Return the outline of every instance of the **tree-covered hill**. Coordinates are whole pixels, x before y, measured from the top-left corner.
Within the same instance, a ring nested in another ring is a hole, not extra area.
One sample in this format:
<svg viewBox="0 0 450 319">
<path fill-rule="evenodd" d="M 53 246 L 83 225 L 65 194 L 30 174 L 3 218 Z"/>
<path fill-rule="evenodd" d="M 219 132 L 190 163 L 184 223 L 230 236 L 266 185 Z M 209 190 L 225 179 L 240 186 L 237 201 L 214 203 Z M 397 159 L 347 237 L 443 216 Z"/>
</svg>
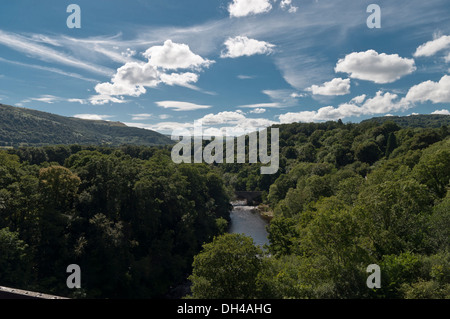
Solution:
<svg viewBox="0 0 450 319">
<path fill-rule="evenodd" d="M 361 123 L 374 122 L 381 124 L 387 121 L 393 122 L 397 124 L 401 127 L 409 127 L 432 128 L 437 128 L 446 125 L 450 125 L 450 116 L 446 115 L 434 114 L 427 115 L 419 114 L 418 115 L 402 116 L 389 116 L 377 117 L 362 121 Z"/>
<path fill-rule="evenodd" d="M 61 116 L 53 114 L 29 109 L 16 107 L 0 104 L 0 146 L 33 146 L 56 145 L 62 144 L 67 145 L 71 144 L 110 145 L 112 146 L 125 144 L 140 145 L 160 145 L 173 143 L 168 137 L 154 131 L 131 127 L 119 122 L 88 120 Z"/>
<path fill-rule="evenodd" d="M 262 258 L 252 243 L 236 235 L 220 238 L 205 246 L 202 252 L 194 258 L 192 296 L 198 298 L 241 296 L 242 285 L 235 284 L 231 287 L 227 284 L 236 278 L 253 283 L 245 292 L 245 297 L 266 299 L 277 298 L 401 298 L 448 299 L 450 295 L 450 138 L 448 127 L 450 115 L 374 119 L 360 123 L 327 122 L 323 123 L 295 123 L 278 126 L 280 134 L 280 168 L 276 175 L 263 175 L 259 173 L 259 164 L 221 165 L 225 182 L 238 190 L 261 190 L 264 203 L 263 209 L 272 213 L 273 217 L 268 228 L 268 254 Z M 381 286 L 373 289 L 367 285 L 368 265 L 377 265 L 381 272 Z M 211 275 L 207 267 L 226 257 L 228 262 Z M 233 278 L 223 281 L 216 273 L 233 274 Z"/>
</svg>

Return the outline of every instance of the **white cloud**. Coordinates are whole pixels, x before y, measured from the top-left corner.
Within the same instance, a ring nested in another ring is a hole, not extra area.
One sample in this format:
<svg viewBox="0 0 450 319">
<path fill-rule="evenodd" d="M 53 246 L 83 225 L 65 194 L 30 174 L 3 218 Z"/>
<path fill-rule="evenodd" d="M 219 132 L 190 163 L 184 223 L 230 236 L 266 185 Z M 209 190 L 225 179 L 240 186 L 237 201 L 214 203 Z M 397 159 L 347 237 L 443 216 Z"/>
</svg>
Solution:
<svg viewBox="0 0 450 319">
<path fill-rule="evenodd" d="M 87 100 L 93 105 L 103 105 L 109 103 L 115 103 L 119 104 L 128 102 L 122 97 L 120 97 L 118 98 L 113 96 L 107 95 L 100 94 L 92 96 Z"/>
<path fill-rule="evenodd" d="M 271 6 L 270 0 L 233 0 L 233 2 L 229 4 L 228 9 L 230 17 L 242 17 L 250 15 L 259 14 L 269 12 L 272 8 L 272 4 Z"/>
<path fill-rule="evenodd" d="M 175 111 L 190 111 L 202 109 L 207 109 L 211 107 L 212 106 L 206 105 L 200 105 L 192 103 L 179 101 L 157 101 L 159 102 L 154 102 L 160 107 L 172 109 Z"/>
<path fill-rule="evenodd" d="M 249 79 L 253 79 L 254 77 L 255 76 L 243 75 L 238 75 L 237 78 L 242 80 Z"/>
<path fill-rule="evenodd" d="M 152 114 L 144 113 L 140 113 L 142 114 L 130 114 L 132 115 L 132 119 L 133 121 L 142 120 L 146 120 L 152 117 Z"/>
<path fill-rule="evenodd" d="M 166 119 L 170 118 L 172 116 L 168 114 L 160 114 L 158 117 L 161 119 L 165 120 Z"/>
<path fill-rule="evenodd" d="M 259 41 L 254 39 L 250 39 L 245 36 L 237 36 L 233 38 L 229 37 L 224 43 L 226 47 L 226 51 L 221 53 L 221 58 L 235 58 L 243 56 L 250 56 L 258 54 L 268 54 L 272 52 L 275 45 L 264 41 Z"/>
<path fill-rule="evenodd" d="M 223 111 L 225 112 L 220 112 L 216 114 L 208 114 L 204 116 L 204 117 L 200 119 L 203 125 L 208 125 L 229 124 L 236 124 L 240 121 L 245 120 L 245 114 L 244 116 L 241 112 Z"/>
<path fill-rule="evenodd" d="M 431 56 L 442 50 L 447 48 L 450 47 L 450 36 L 445 35 L 438 38 L 436 38 L 423 44 L 418 47 L 413 55 L 415 57 L 420 57 L 424 56 L 426 57 Z"/>
<path fill-rule="evenodd" d="M 244 108 L 280 108 L 284 106 L 279 103 L 275 102 L 273 103 L 260 103 L 244 105 L 240 105 L 239 107 Z"/>
<path fill-rule="evenodd" d="M 249 113 L 258 114 L 260 114 L 265 113 L 266 109 L 262 108 L 257 108 L 255 109 L 250 111 Z"/>
<path fill-rule="evenodd" d="M 193 123 L 170 122 L 162 122 L 154 124 L 150 124 L 134 122 L 122 122 L 126 125 L 130 127 L 135 127 L 145 129 L 152 130 L 163 133 L 167 133 L 169 134 L 173 131 L 177 129 L 184 128 L 191 128 L 193 125 Z"/>
<path fill-rule="evenodd" d="M 310 91 L 315 95 L 342 95 L 349 94 L 350 92 L 350 79 L 334 78 L 334 79 L 328 82 L 322 83 L 324 84 L 320 86 L 316 85 L 313 85 L 305 90 Z"/>
<path fill-rule="evenodd" d="M 21 106 L 25 103 L 28 103 L 32 101 L 42 102 L 44 103 L 53 104 L 59 102 L 67 102 L 74 103 L 87 104 L 87 100 L 83 99 L 75 98 L 65 98 L 52 95 L 42 95 L 38 97 L 25 99 L 21 101 L 22 102 L 16 104 L 17 106 Z"/>
<path fill-rule="evenodd" d="M 363 110 L 362 114 L 379 114 L 386 113 L 392 111 L 396 111 L 409 108 L 411 106 L 402 100 L 397 102 L 396 101 L 399 95 L 387 92 L 386 91 L 383 95 L 382 91 L 378 91 L 375 97 L 366 100 L 362 106 Z"/>
<path fill-rule="evenodd" d="M 75 114 L 77 115 L 73 115 L 73 117 L 82 119 L 91 120 L 106 120 L 115 116 L 108 115 L 90 114 Z"/>
<path fill-rule="evenodd" d="M 320 108 L 316 111 L 312 111 L 290 112 L 279 116 L 280 123 L 305 122 L 323 121 L 330 120 L 335 120 L 355 116 L 379 114 L 388 113 L 386 112 L 408 109 L 412 105 L 402 100 L 398 100 L 398 95 L 387 92 L 385 93 L 378 91 L 375 96 L 375 97 L 365 100 L 365 95 L 354 98 L 348 103 L 341 104 L 337 107 L 327 106 Z"/>
<path fill-rule="evenodd" d="M 263 90 L 262 93 L 267 94 L 265 95 L 269 96 L 273 103 L 265 104 L 260 104 L 260 107 L 264 108 L 265 107 L 291 107 L 296 105 L 297 103 L 297 97 L 301 96 L 295 93 L 294 94 L 291 90 L 285 89 L 278 89 L 276 90 Z M 252 106 L 245 106 L 248 107 L 254 107 L 254 105 L 250 105 Z"/>
<path fill-rule="evenodd" d="M 448 115 L 450 115 L 450 111 L 446 109 L 441 109 L 443 110 L 436 110 L 430 114 Z"/>
<path fill-rule="evenodd" d="M 29 100 L 42 102 L 50 104 L 52 104 L 56 102 L 61 101 L 61 98 L 51 95 L 41 95 L 40 97 L 36 98 L 30 98 Z"/>
<path fill-rule="evenodd" d="M 291 92 L 290 97 L 295 98 L 299 98 L 304 97 L 307 95 L 305 94 L 299 93 L 293 92 L 295 93 L 292 93 Z"/>
<path fill-rule="evenodd" d="M 363 95 L 357 96 L 351 99 L 351 102 L 359 104 L 363 102 L 365 100 L 366 96 L 366 94 L 361 94 Z"/>
<path fill-rule="evenodd" d="M 121 52 L 121 55 L 127 58 L 129 58 L 136 55 L 136 50 L 133 50 L 129 48 L 128 48 L 123 52 Z"/>
<path fill-rule="evenodd" d="M 15 50 L 48 62 L 54 62 L 65 65 L 83 69 L 95 73 L 105 75 L 109 75 L 113 72 L 107 68 L 82 61 L 66 54 L 55 50 L 44 45 L 35 43 L 28 38 L 12 33 L 8 33 L 0 30 L 0 44 L 3 44 Z"/>
<path fill-rule="evenodd" d="M 292 5 L 292 0 L 282 0 L 280 3 L 280 7 L 284 10 L 288 10 L 289 13 L 295 13 L 298 9 L 298 7 Z"/>
<path fill-rule="evenodd" d="M 197 82 L 199 77 L 198 74 L 197 74 L 190 72 L 184 72 L 186 73 L 181 73 L 161 74 L 160 77 L 161 81 L 166 84 L 171 86 L 176 85 L 183 86 L 187 86 L 190 84 L 188 83 L 193 83 Z"/>
<path fill-rule="evenodd" d="M 191 51 L 188 45 L 184 44 L 175 43 L 170 40 L 166 40 L 162 46 L 154 46 L 146 50 L 143 55 L 149 59 L 149 64 L 153 66 L 165 69 L 192 69 L 204 67 L 207 67 L 215 61 L 204 59 Z"/>
<path fill-rule="evenodd" d="M 315 111 L 302 111 L 300 112 L 290 112 L 283 114 L 282 113 L 279 117 L 280 123 L 284 124 L 298 122 L 311 122 L 315 121 L 315 116 L 316 118 L 317 112 Z"/>
<path fill-rule="evenodd" d="M 339 60 L 335 68 L 335 72 L 341 72 L 348 73 L 351 78 L 372 81 L 380 84 L 393 82 L 399 79 L 403 76 L 411 73 L 416 70 L 414 59 L 403 58 L 396 54 L 389 55 L 384 53 L 379 54 L 374 50 L 368 50 L 364 52 L 354 52 L 345 56 L 345 58 Z"/>
<path fill-rule="evenodd" d="M 111 81 L 112 83 L 107 82 L 98 84 L 95 86 L 95 90 L 99 95 L 112 96 L 122 96 L 120 95 L 137 96 L 146 93 L 145 86 L 150 87 L 156 87 L 160 81 L 160 74 L 156 68 L 148 63 L 134 62 L 128 62 L 117 70 Z"/>
<path fill-rule="evenodd" d="M 410 88 L 404 99 L 409 102 L 421 102 L 430 101 L 434 103 L 445 103 L 450 102 L 450 75 L 444 75 L 439 82 L 434 82 L 429 80 L 421 83 Z"/>
<path fill-rule="evenodd" d="M 197 90 L 201 90 L 192 84 L 198 81 L 198 74 L 192 72 L 176 73 L 164 73 L 169 69 L 191 69 L 200 70 L 200 68 L 209 66 L 213 61 L 207 60 L 191 52 L 187 45 L 175 43 L 170 40 L 166 40 L 162 46 L 154 46 L 145 51 L 144 55 L 148 58 L 148 62 L 138 62 L 134 61 L 128 62 L 119 68 L 112 78 L 110 82 L 99 83 L 94 87 L 98 95 L 91 98 L 91 104 L 104 104 L 109 102 L 118 103 L 122 102 L 122 96 L 128 96 L 137 97 L 147 92 L 146 88 L 154 88 L 163 83 L 171 86 L 175 85 L 182 86 Z"/>
<path fill-rule="evenodd" d="M 97 80 L 90 78 L 84 77 L 79 74 L 71 72 L 67 72 L 59 69 L 57 68 L 42 66 L 34 64 L 23 63 L 21 62 L 9 60 L 4 58 L 0 57 L 0 61 L 16 65 L 23 66 L 23 67 L 36 69 L 50 72 L 78 79 L 91 82 L 97 82 Z"/>
<path fill-rule="evenodd" d="M 85 104 L 88 102 L 84 99 L 74 98 L 70 98 L 66 100 L 69 102 L 76 103 Z"/>
</svg>

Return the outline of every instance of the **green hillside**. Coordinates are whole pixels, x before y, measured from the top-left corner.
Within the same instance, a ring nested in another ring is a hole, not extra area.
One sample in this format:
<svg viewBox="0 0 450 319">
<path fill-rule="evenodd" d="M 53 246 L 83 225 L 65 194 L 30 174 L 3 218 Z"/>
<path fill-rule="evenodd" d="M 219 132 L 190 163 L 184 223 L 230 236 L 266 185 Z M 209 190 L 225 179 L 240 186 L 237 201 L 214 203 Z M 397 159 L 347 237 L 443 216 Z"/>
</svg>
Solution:
<svg viewBox="0 0 450 319">
<path fill-rule="evenodd" d="M 109 145 L 113 146 L 125 144 L 140 145 L 160 145 L 173 143 L 168 137 L 154 131 L 131 127 L 119 122 L 88 120 L 61 116 L 53 114 L 29 109 L 0 104 L 0 146 L 37 146 L 66 144 L 74 144 Z"/>
<path fill-rule="evenodd" d="M 387 121 L 391 121 L 397 124 L 402 127 L 409 127 L 432 128 L 436 128 L 440 127 L 444 125 L 450 125 L 450 115 L 444 115 L 432 114 L 428 115 L 418 114 L 420 115 L 400 116 L 386 116 L 373 118 L 365 120 L 360 123 L 372 122 L 376 122 L 378 124 L 382 124 Z"/>
</svg>

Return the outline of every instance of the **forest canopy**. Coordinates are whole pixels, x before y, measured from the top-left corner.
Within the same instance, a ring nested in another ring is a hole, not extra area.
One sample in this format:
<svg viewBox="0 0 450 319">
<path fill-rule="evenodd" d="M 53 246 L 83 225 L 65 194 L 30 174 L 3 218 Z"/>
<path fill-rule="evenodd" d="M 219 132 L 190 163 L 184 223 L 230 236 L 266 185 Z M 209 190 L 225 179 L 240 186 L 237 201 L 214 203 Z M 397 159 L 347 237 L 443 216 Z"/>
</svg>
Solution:
<svg viewBox="0 0 450 319">
<path fill-rule="evenodd" d="M 174 164 L 170 157 L 170 148 L 128 145 L 114 147 L 73 145 L 16 148 L 0 150 L 0 285 L 8 286 L 79 298 L 155 298 L 164 296 L 172 286 L 188 278 L 192 283 L 190 298 L 450 298 L 450 195 L 449 191 L 450 155 L 449 116 L 439 116 L 426 125 L 427 118 L 396 121 L 366 121 L 358 124 L 337 122 L 315 123 L 297 123 L 280 126 L 280 169 L 274 175 L 260 175 L 260 164 Z M 248 237 L 240 234 L 227 234 L 233 191 L 262 191 L 262 207 L 274 215 L 268 227 L 269 245 L 262 250 Z M 77 263 L 83 271 L 81 290 L 69 290 L 66 286 L 66 266 Z M 366 285 L 368 264 L 379 264 L 382 275 L 381 289 L 369 289 Z"/>
</svg>

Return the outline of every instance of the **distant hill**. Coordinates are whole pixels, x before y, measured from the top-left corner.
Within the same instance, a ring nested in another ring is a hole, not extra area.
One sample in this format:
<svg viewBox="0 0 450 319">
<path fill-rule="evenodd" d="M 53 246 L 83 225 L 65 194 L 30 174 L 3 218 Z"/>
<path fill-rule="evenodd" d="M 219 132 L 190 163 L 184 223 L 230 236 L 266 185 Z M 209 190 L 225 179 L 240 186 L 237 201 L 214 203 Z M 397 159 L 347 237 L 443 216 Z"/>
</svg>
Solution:
<svg viewBox="0 0 450 319">
<path fill-rule="evenodd" d="M 0 146 L 11 146 L 15 147 L 22 146 L 33 146 L 56 145 L 70 144 L 93 145 L 109 145 L 114 146 L 126 144 L 135 145 L 144 145 L 149 146 L 170 144 L 173 143 L 167 136 L 154 131 L 126 126 L 126 125 L 120 122 L 116 122 L 93 120 L 86 120 L 58 115 L 29 109 L 0 104 Z"/>
<path fill-rule="evenodd" d="M 377 117 L 362 121 L 361 123 L 374 122 L 381 124 L 387 121 L 392 121 L 402 127 L 438 128 L 444 125 L 450 125 L 450 115 L 443 115 L 431 114 L 429 115 L 421 115 L 399 116 L 391 116 Z"/>
</svg>

